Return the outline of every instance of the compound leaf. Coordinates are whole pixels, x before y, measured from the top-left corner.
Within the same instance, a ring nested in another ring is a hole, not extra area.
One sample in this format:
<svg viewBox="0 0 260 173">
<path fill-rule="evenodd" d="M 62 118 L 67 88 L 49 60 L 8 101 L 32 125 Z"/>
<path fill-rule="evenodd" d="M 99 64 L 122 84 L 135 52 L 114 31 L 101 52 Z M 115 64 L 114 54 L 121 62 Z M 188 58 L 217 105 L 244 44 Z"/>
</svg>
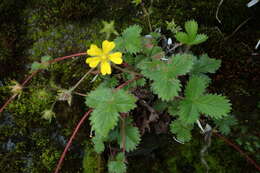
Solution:
<svg viewBox="0 0 260 173">
<path fill-rule="evenodd" d="M 212 58 L 209 58 L 207 54 L 204 54 L 200 56 L 200 58 L 195 60 L 192 70 L 191 69 L 191 74 L 208 73 L 215 73 L 218 68 L 219 68 L 221 64 L 221 60 L 217 60 Z"/>
</svg>

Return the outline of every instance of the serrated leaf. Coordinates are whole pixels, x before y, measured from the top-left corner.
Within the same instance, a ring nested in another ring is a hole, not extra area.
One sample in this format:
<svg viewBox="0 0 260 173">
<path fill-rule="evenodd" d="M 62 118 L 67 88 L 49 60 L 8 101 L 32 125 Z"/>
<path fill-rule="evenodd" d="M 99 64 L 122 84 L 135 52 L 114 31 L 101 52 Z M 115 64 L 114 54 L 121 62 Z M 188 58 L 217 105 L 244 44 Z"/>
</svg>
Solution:
<svg viewBox="0 0 260 173">
<path fill-rule="evenodd" d="M 172 59 L 172 64 L 173 65 L 169 64 L 170 68 L 172 68 L 172 75 L 175 76 L 184 75 L 190 71 L 192 69 L 194 56 L 190 54 L 178 54 L 172 57 L 173 61 Z"/>
<path fill-rule="evenodd" d="M 208 95 L 201 96 L 196 102 L 197 108 L 198 106 L 199 111 L 205 114 L 217 119 L 223 117 L 223 116 L 227 116 L 231 109 L 231 104 L 230 104 L 228 99 L 227 99 L 223 96 L 219 95 L 207 94 Z"/>
<path fill-rule="evenodd" d="M 126 121 L 125 124 L 125 148 L 127 152 L 133 151 L 135 148 L 136 150 L 136 148 L 140 141 L 141 140 L 140 135 L 138 128 L 133 126 L 132 124 L 132 120 L 128 118 L 128 119 L 124 120 Z M 122 137 L 120 134 L 118 137 L 118 142 L 121 148 L 123 148 Z"/>
<path fill-rule="evenodd" d="M 191 140 L 191 131 L 193 127 L 191 124 L 183 123 L 185 122 L 178 120 L 174 120 L 176 121 L 171 122 L 170 127 L 170 131 L 175 134 L 176 134 L 178 140 L 182 142 L 187 142 Z"/>
<path fill-rule="evenodd" d="M 116 157 L 116 160 L 114 161 L 109 161 L 108 164 L 108 169 L 109 173 L 125 173 L 126 171 L 126 166 L 124 162 L 125 158 L 124 154 L 122 153 L 118 153 Z"/>
<path fill-rule="evenodd" d="M 217 60 L 212 58 L 209 58 L 207 54 L 202 54 L 204 55 L 201 55 L 199 59 L 194 60 L 194 64 L 192 70 L 191 69 L 191 74 L 208 73 L 215 73 L 218 68 L 219 68 L 221 64 L 221 60 Z"/>
<path fill-rule="evenodd" d="M 189 99 L 185 99 L 180 102 L 180 104 L 178 114 L 180 119 L 184 122 L 192 124 L 192 123 L 196 122 L 196 121 L 199 117 L 200 116 L 199 111 L 195 104 L 190 100 Z"/>
<path fill-rule="evenodd" d="M 161 77 L 161 80 L 156 80 L 152 83 L 151 88 L 152 86 L 152 91 L 160 97 L 158 98 L 160 98 L 165 101 L 168 101 L 179 95 L 178 93 L 181 89 L 181 85 L 179 80 L 174 78 L 170 79 L 162 79 Z"/>
<path fill-rule="evenodd" d="M 105 148 L 103 140 L 103 138 L 99 136 L 96 136 L 92 138 L 92 140 L 94 144 L 94 150 L 98 153 L 102 153 L 103 152 Z"/>
<path fill-rule="evenodd" d="M 238 123 L 237 119 L 234 118 L 236 117 L 229 115 L 231 116 L 227 116 L 220 119 L 214 119 L 214 122 L 219 129 L 219 130 L 222 134 L 227 135 L 230 133 L 231 129 L 231 127 L 237 124 Z"/>
<path fill-rule="evenodd" d="M 156 111 L 162 112 L 162 111 L 166 110 L 169 105 L 168 103 L 161 100 L 162 99 L 157 99 L 154 104 L 153 107 Z"/>
<path fill-rule="evenodd" d="M 180 100 L 175 100 L 171 101 L 169 106 L 168 107 L 168 113 L 173 116 L 179 115 L 178 114 L 179 110 Z"/>
<path fill-rule="evenodd" d="M 204 78 L 197 76 L 192 76 L 189 81 L 185 89 L 185 97 L 180 103 L 179 110 L 178 114 L 181 120 L 186 121 L 189 123 L 193 123 L 198 119 L 200 114 L 198 113 L 203 113 L 210 116 L 214 118 L 221 118 L 221 117 L 226 115 L 230 112 L 231 108 L 229 101 L 229 100 L 224 97 L 223 96 L 210 94 L 204 95 L 203 94 L 207 86 L 207 83 Z"/>
<path fill-rule="evenodd" d="M 119 113 L 120 112 L 127 112 L 134 108 L 136 105 L 135 106 L 136 99 L 125 91 L 121 90 L 117 91 L 113 91 L 112 89 L 99 87 L 96 90 L 91 92 L 86 98 L 86 104 L 91 107 L 95 108 L 90 117 L 92 128 L 98 133 L 103 136 L 107 136 L 110 130 L 112 130 L 116 125 L 118 121 Z"/>
<path fill-rule="evenodd" d="M 109 131 L 113 129 L 117 124 L 119 117 L 120 116 L 113 106 L 114 105 L 109 104 L 107 105 L 102 105 L 101 107 L 97 107 L 91 114 L 90 119 L 93 130 L 95 130 L 95 132 L 104 137 L 105 137 L 108 135 Z"/>
<path fill-rule="evenodd" d="M 191 40 L 194 40 L 197 34 L 198 28 L 198 24 L 195 20 L 191 20 L 186 22 L 185 23 L 185 29 L 189 36 L 190 41 Z"/>
<path fill-rule="evenodd" d="M 188 34 L 187 34 L 183 32 L 177 32 L 175 36 L 176 39 L 181 43 L 185 44 L 189 43 L 189 38 Z"/>
<path fill-rule="evenodd" d="M 191 45 L 195 45 L 205 42 L 208 38 L 208 36 L 204 34 L 200 34 L 196 35 L 196 38 L 187 44 Z"/>
<path fill-rule="evenodd" d="M 203 78 L 199 76 L 192 76 L 187 84 L 186 88 L 185 89 L 185 96 L 188 97 L 188 98 L 193 100 L 199 97 L 204 93 L 206 88 L 207 88 L 207 81 Z"/>
<path fill-rule="evenodd" d="M 132 25 L 123 31 L 122 36 L 123 37 L 118 37 L 115 41 L 118 48 L 123 50 L 124 49 L 128 52 L 132 54 L 134 54 L 140 52 L 142 49 L 142 38 L 140 34 L 141 34 L 142 28 L 140 26 L 136 25 Z"/>
</svg>

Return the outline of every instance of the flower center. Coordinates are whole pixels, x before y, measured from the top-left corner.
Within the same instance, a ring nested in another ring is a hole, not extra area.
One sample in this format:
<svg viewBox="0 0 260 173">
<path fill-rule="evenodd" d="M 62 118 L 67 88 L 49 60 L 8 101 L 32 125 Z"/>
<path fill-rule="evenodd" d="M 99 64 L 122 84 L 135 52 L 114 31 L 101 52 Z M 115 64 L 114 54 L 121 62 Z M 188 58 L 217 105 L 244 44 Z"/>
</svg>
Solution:
<svg viewBox="0 0 260 173">
<path fill-rule="evenodd" d="M 102 61 L 107 60 L 107 55 L 103 54 L 101 57 L 101 59 L 104 60 Z"/>
</svg>

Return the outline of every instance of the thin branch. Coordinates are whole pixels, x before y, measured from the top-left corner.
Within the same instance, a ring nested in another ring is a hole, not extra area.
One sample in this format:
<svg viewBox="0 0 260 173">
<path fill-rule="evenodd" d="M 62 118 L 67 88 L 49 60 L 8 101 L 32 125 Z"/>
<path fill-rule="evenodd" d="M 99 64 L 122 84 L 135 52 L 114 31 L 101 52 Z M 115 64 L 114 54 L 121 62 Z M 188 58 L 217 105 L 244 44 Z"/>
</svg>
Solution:
<svg viewBox="0 0 260 173">
<path fill-rule="evenodd" d="M 218 17 L 218 15 L 220 7 L 222 4 L 224 0 L 220 0 L 220 1 L 217 8 L 216 15 L 215 15 L 218 22 L 221 24 L 221 21 Z"/>
<path fill-rule="evenodd" d="M 79 56 L 86 55 L 88 54 L 86 53 L 76 53 L 78 54 L 74 54 L 67 56 L 59 57 L 55 59 L 48 61 L 49 65 L 50 64 L 61 61 L 67 59 Z M 24 80 L 21 85 L 23 87 L 39 72 L 42 70 L 37 70 L 35 71 Z M 12 95 L 4 104 L 1 108 L 0 111 L 1 114 L 3 111 L 9 103 L 11 103 L 12 100 L 16 98 L 15 97 L 18 95 L 16 94 Z"/>
<path fill-rule="evenodd" d="M 232 38 L 234 34 L 243 26 L 252 18 L 250 17 L 248 18 L 244 21 L 233 31 L 231 35 L 227 36 L 224 40 L 227 40 L 231 38 L 231 36 Z"/>
<path fill-rule="evenodd" d="M 125 129 L 126 127 L 125 122 L 126 114 L 125 113 L 121 113 L 121 129 L 122 143 L 122 150 L 124 154 L 126 151 L 126 140 Z"/>
<path fill-rule="evenodd" d="M 66 145 L 66 146 L 60 158 L 55 170 L 55 173 L 58 173 L 60 168 L 61 168 L 61 165 L 65 157 L 68 150 L 72 143 L 72 142 L 76 135 L 80 127 L 88 116 L 93 110 L 94 109 L 90 109 L 90 110 L 86 112 L 77 125 L 67 144 Z"/>
<path fill-rule="evenodd" d="M 71 92 L 75 90 L 84 79 L 95 69 L 93 68 L 92 68 L 78 81 L 70 90 Z"/>
<path fill-rule="evenodd" d="M 146 9 L 143 2 L 142 4 L 141 2 L 141 6 L 143 11 L 145 15 L 146 17 L 147 15 L 147 20 L 150 32 L 152 32 L 152 28 L 150 20 L 150 15 Z"/>
<path fill-rule="evenodd" d="M 121 89 L 126 86 L 130 83 L 139 79 L 143 77 L 140 76 L 136 76 L 135 78 L 131 79 L 120 85 L 116 88 L 115 89 L 116 92 L 118 90 Z"/>
<path fill-rule="evenodd" d="M 129 73 L 137 76 L 143 76 L 141 74 L 136 72 L 125 69 L 122 68 L 116 65 L 112 64 L 113 67 L 123 72 Z"/>
<path fill-rule="evenodd" d="M 232 142 L 228 139 L 218 133 L 213 131 L 213 134 L 218 137 L 220 138 L 226 143 L 232 147 L 236 150 L 243 156 L 245 157 L 248 162 L 255 166 L 255 167 L 259 172 L 260 170 L 260 166 L 247 154 L 238 147 L 240 146 L 238 146 Z"/>
</svg>

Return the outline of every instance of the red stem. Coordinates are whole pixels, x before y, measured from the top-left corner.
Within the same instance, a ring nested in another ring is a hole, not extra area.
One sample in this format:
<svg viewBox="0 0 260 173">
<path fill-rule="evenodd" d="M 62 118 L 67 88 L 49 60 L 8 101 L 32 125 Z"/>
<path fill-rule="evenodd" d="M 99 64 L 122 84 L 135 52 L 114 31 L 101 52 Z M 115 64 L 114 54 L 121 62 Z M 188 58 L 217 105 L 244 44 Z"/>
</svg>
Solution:
<svg viewBox="0 0 260 173">
<path fill-rule="evenodd" d="M 78 54 L 74 54 L 67 56 L 59 57 L 55 59 L 48 61 L 49 65 L 50 64 L 61 61 L 67 59 L 79 56 L 86 55 L 88 54 L 86 53 L 76 53 Z M 23 87 L 39 72 L 42 70 L 38 70 L 36 71 L 35 71 L 25 79 L 21 85 Z M 11 104 L 11 102 L 17 95 L 18 94 L 13 94 L 4 104 L 1 108 L 0 111 L 0 113 L 3 112 L 3 111 L 10 102 Z"/>
<path fill-rule="evenodd" d="M 232 147 L 236 150 L 243 156 L 247 159 L 247 161 L 251 163 L 253 165 L 254 165 L 257 170 L 260 171 L 260 167 L 253 159 L 248 156 L 250 155 L 248 155 L 243 151 L 238 147 L 240 146 L 238 146 L 232 142 L 228 139 L 221 135 L 215 132 L 213 132 L 214 135 L 220 138 L 226 143 Z"/>
<path fill-rule="evenodd" d="M 80 127 L 88 116 L 92 111 L 92 109 L 90 109 L 90 110 L 86 112 L 77 125 L 67 144 L 66 145 L 66 146 L 60 158 L 56 168 L 55 171 L 55 173 L 58 173 L 62 163 L 65 157 L 68 150 L 72 143 L 72 142 L 76 135 Z"/>
</svg>

